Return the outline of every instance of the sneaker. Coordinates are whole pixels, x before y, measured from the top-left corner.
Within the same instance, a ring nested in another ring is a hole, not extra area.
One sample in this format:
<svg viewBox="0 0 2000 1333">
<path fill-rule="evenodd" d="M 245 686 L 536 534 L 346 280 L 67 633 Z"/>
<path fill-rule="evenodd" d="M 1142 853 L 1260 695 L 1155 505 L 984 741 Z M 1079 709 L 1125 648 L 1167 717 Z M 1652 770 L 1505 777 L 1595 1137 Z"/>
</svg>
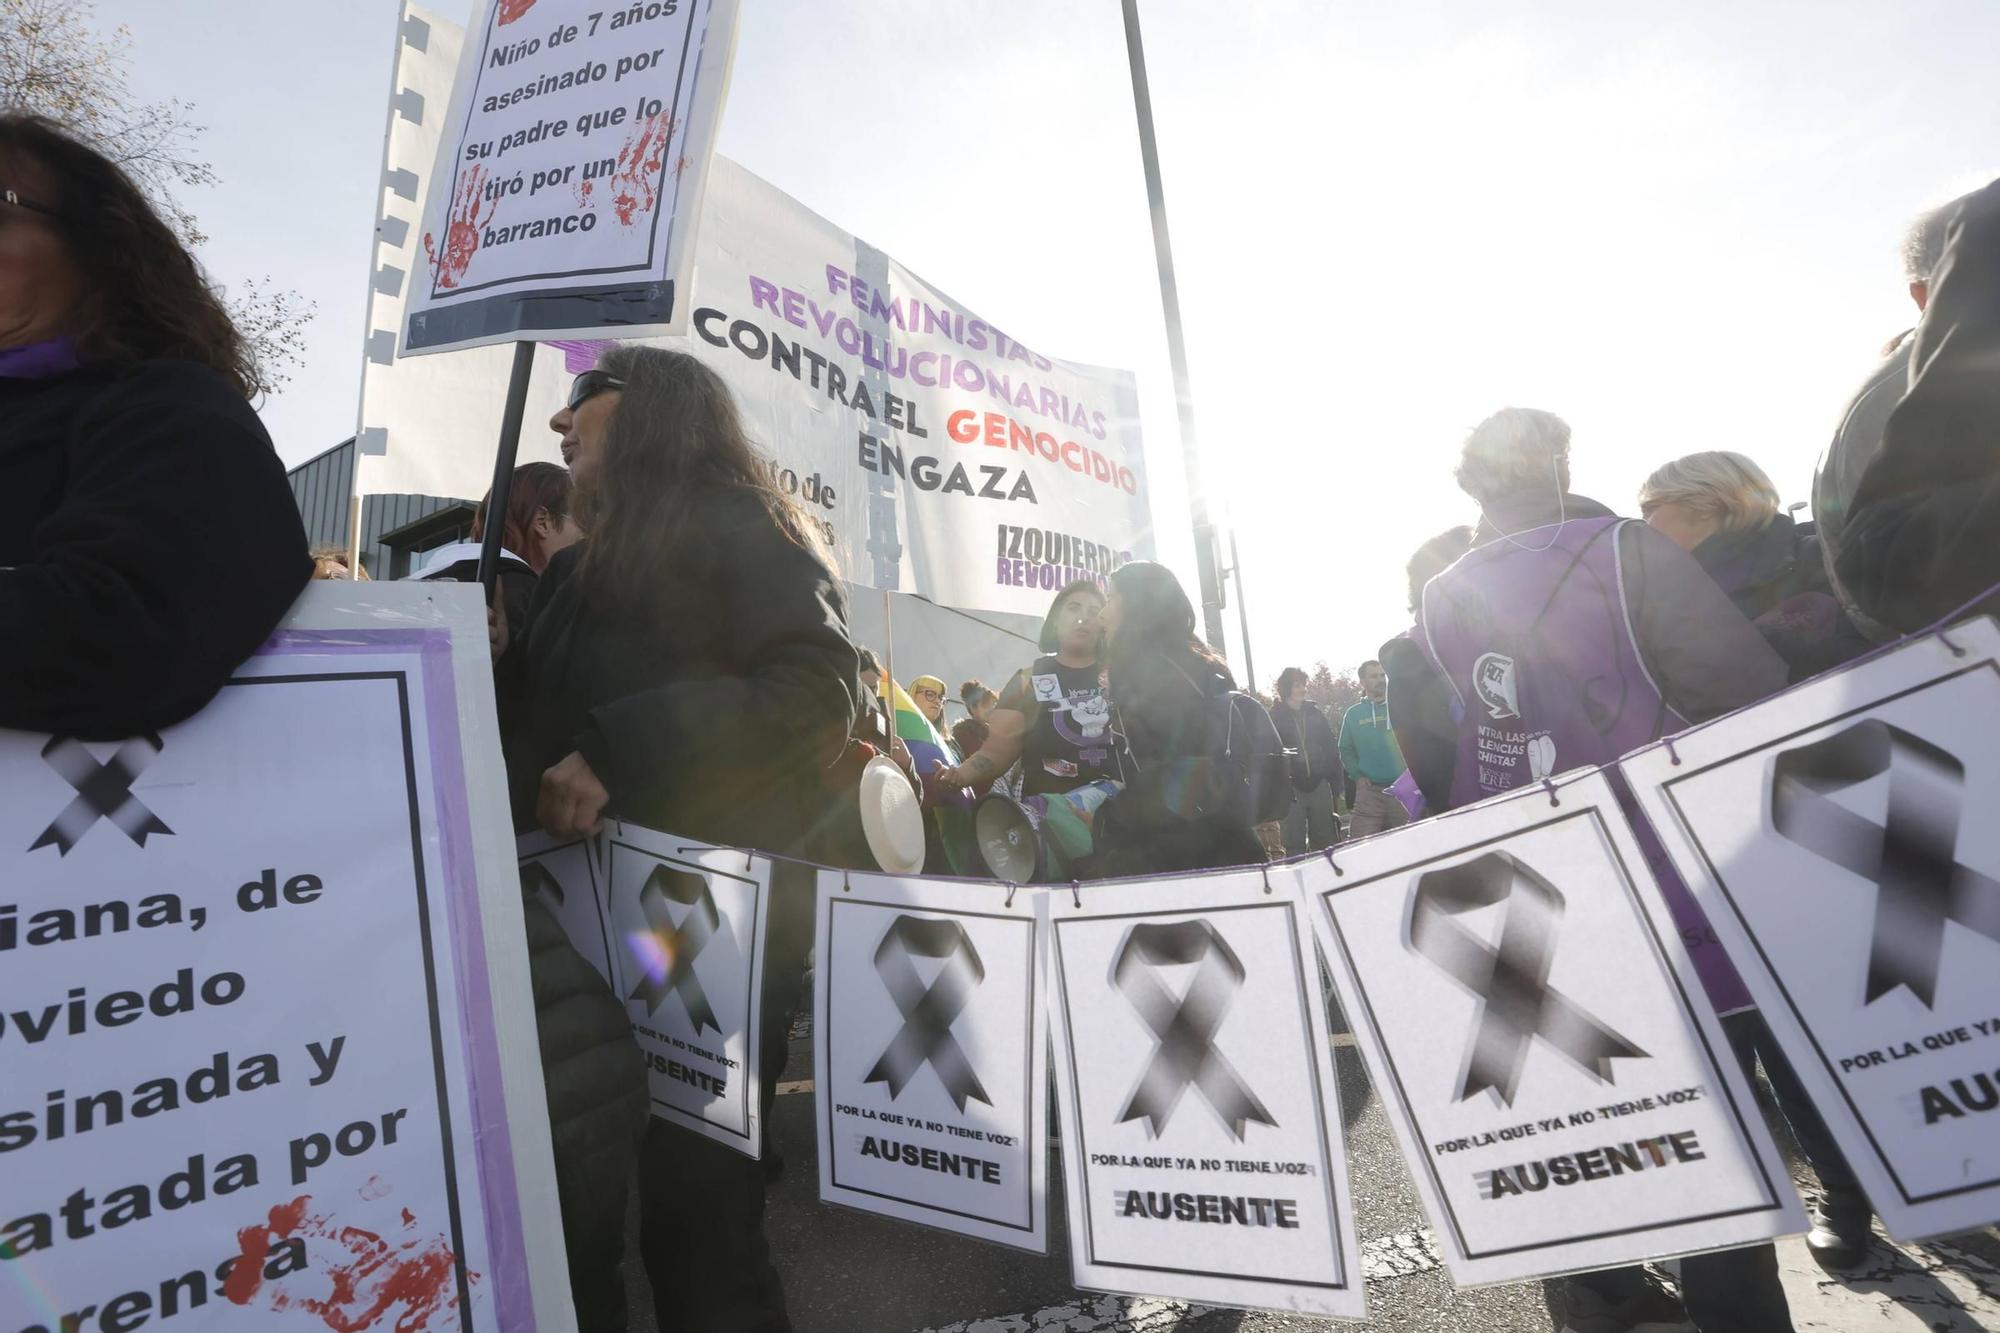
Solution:
<svg viewBox="0 0 2000 1333">
<path fill-rule="evenodd" d="M 1564 1283 L 1561 1298 L 1564 1316 L 1556 1333 L 1697 1333 L 1678 1300 L 1655 1288 L 1615 1304 L 1574 1283 Z"/>
</svg>

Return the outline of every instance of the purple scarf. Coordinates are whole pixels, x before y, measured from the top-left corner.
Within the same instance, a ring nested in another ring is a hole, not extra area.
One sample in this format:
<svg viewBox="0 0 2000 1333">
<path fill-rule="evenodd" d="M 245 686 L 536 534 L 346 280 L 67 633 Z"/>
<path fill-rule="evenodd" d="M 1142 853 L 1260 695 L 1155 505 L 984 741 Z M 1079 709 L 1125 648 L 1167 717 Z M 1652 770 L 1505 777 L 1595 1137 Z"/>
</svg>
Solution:
<svg viewBox="0 0 2000 1333">
<path fill-rule="evenodd" d="M 0 349 L 0 378 L 36 379 L 53 377 L 76 369 L 81 363 L 73 340 L 67 336 L 12 348 Z"/>
</svg>

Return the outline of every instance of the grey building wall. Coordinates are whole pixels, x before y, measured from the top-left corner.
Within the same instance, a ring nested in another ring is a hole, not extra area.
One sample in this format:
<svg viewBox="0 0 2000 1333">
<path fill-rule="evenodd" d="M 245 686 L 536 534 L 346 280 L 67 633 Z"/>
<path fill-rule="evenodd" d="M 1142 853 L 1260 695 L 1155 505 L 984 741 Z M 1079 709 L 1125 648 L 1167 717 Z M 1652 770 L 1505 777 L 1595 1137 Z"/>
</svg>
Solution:
<svg viewBox="0 0 2000 1333">
<path fill-rule="evenodd" d="M 406 494 L 364 496 L 362 515 L 361 552 L 363 566 L 371 578 L 392 579 L 404 577 L 424 551 L 463 537 L 470 525 L 472 502 L 460 499 Z M 355 442 L 350 438 L 289 471 L 288 478 L 312 547 L 348 545 Z"/>
</svg>

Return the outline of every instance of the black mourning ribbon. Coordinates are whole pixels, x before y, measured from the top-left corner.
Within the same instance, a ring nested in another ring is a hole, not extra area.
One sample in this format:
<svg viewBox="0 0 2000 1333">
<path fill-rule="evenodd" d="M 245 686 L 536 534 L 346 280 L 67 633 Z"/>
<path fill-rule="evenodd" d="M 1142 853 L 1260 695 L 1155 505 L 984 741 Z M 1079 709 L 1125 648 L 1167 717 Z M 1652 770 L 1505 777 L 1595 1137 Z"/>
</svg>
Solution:
<svg viewBox="0 0 2000 1333">
<path fill-rule="evenodd" d="M 655 1013 L 670 993 L 679 993 L 698 1036 L 705 1026 L 722 1032 L 693 964 L 720 927 L 721 918 L 704 878 L 658 865 L 640 890 L 639 901 L 650 932 L 659 943 L 666 962 L 664 974 L 656 978 L 649 968 L 642 968 L 641 979 L 629 999 L 646 1001 L 649 1014 Z M 672 902 L 691 907 L 678 927 L 673 924 L 668 904 Z"/>
<path fill-rule="evenodd" d="M 51 737 L 40 752 L 45 762 L 76 790 L 76 795 L 27 850 L 31 851 L 53 844 L 64 857 L 99 819 L 108 819 L 141 848 L 151 834 L 172 835 L 173 830 L 129 790 L 164 747 L 158 735 L 148 734 L 124 742 L 108 761 L 100 764 L 80 741 L 67 737 Z"/>
<path fill-rule="evenodd" d="M 1903 985 L 1927 1007 L 1933 1007 L 1946 925 L 1953 921 L 2000 944 L 2000 883 L 1956 860 L 1964 768 L 1956 757 L 1932 743 L 1872 717 L 1812 744 L 1779 753 L 1773 761 L 1772 818 L 1778 834 L 1808 851 L 1874 883 L 1878 890 L 1864 1005 Z M 1836 804 L 1830 796 L 1886 773 L 1889 779 L 1886 821 L 1880 822 Z"/>
<path fill-rule="evenodd" d="M 542 862 L 526 862 L 520 867 L 524 891 L 531 896 L 538 893 L 544 894 L 558 906 L 566 904 L 566 892 L 558 879 Z"/>
<path fill-rule="evenodd" d="M 993 1105 L 950 1027 L 986 974 L 984 966 L 962 924 L 954 920 L 898 915 L 874 950 L 874 966 L 905 1021 L 862 1082 L 886 1082 L 893 1100 L 926 1062 L 932 1065 L 960 1113 L 969 1098 Z M 944 959 L 943 967 L 928 987 L 923 984 L 913 958 Z"/>
<path fill-rule="evenodd" d="M 1608 1084 L 1614 1082 L 1613 1058 L 1645 1058 L 1648 1054 L 1547 984 L 1564 900 L 1560 892 L 1542 876 L 1504 851 L 1494 851 L 1459 865 L 1422 874 L 1412 895 L 1407 926 L 1407 947 L 1438 967 L 1479 1001 L 1479 1013 L 1456 1100 L 1462 1101 L 1490 1088 L 1504 1105 L 1512 1104 L 1530 1046 L 1539 1037 L 1587 1073 Z M 1452 919 L 1457 915 L 1505 903 L 1498 950 Z"/>
<path fill-rule="evenodd" d="M 1207 920 L 1197 919 L 1170 924 L 1144 923 L 1131 927 L 1113 965 L 1112 981 L 1159 1040 L 1117 1123 L 1146 1118 L 1151 1136 L 1158 1138 L 1189 1085 L 1196 1089 L 1240 1141 L 1248 1121 L 1273 1126 L 1278 1124 L 1215 1046 L 1215 1036 L 1246 975 L 1242 962 Z M 1184 995 L 1177 1000 L 1156 974 L 1158 967 L 1191 963 L 1199 965 Z"/>
</svg>

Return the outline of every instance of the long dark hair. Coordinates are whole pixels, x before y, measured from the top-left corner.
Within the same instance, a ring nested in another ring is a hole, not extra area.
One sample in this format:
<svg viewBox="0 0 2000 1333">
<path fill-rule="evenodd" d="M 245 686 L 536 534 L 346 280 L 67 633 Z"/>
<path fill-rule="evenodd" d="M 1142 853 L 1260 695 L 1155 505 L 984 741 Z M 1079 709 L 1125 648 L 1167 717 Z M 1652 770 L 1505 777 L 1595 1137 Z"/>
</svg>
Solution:
<svg viewBox="0 0 2000 1333">
<path fill-rule="evenodd" d="M 1133 667 L 1145 658 L 1164 658 L 1185 666 L 1196 664 L 1228 672 L 1221 658 L 1195 634 L 1195 614 L 1191 601 L 1169 568 L 1148 560 L 1125 564 L 1110 576 L 1111 591 L 1120 601 L 1120 623 L 1107 646 L 1104 662 L 1115 693 L 1119 678 L 1133 679 Z"/>
<path fill-rule="evenodd" d="M 517 467 L 510 483 L 508 502 L 502 534 L 502 545 L 511 552 L 531 561 L 535 553 L 529 550 L 533 521 L 538 512 L 546 509 L 552 521 L 558 524 L 570 513 L 572 480 L 567 468 L 551 462 L 532 462 Z M 469 535 L 471 540 L 478 541 L 484 537 L 488 495 L 478 503 Z"/>
<path fill-rule="evenodd" d="M 589 535 L 578 573 L 587 588 L 615 604 L 636 605 L 699 528 L 697 513 L 722 490 L 751 493 L 785 537 L 831 568 L 831 560 L 811 523 L 774 480 L 769 464 L 748 441 L 732 394 L 719 376 L 688 353 L 627 345 L 604 353 L 597 366 L 625 383 L 620 400 L 607 425 L 601 460 L 577 495 L 578 512 Z"/>
<path fill-rule="evenodd" d="M 65 321 L 85 361 L 116 362 L 168 357 L 199 362 L 220 374 L 249 398 L 265 388 L 247 345 L 191 255 L 126 172 L 110 159 L 47 119 L 22 113 L 0 113 L 0 165 L 15 170 L 27 162 L 47 174 L 56 197 L 45 202 L 60 213 L 56 223 L 85 284 L 82 299 Z"/>
</svg>

